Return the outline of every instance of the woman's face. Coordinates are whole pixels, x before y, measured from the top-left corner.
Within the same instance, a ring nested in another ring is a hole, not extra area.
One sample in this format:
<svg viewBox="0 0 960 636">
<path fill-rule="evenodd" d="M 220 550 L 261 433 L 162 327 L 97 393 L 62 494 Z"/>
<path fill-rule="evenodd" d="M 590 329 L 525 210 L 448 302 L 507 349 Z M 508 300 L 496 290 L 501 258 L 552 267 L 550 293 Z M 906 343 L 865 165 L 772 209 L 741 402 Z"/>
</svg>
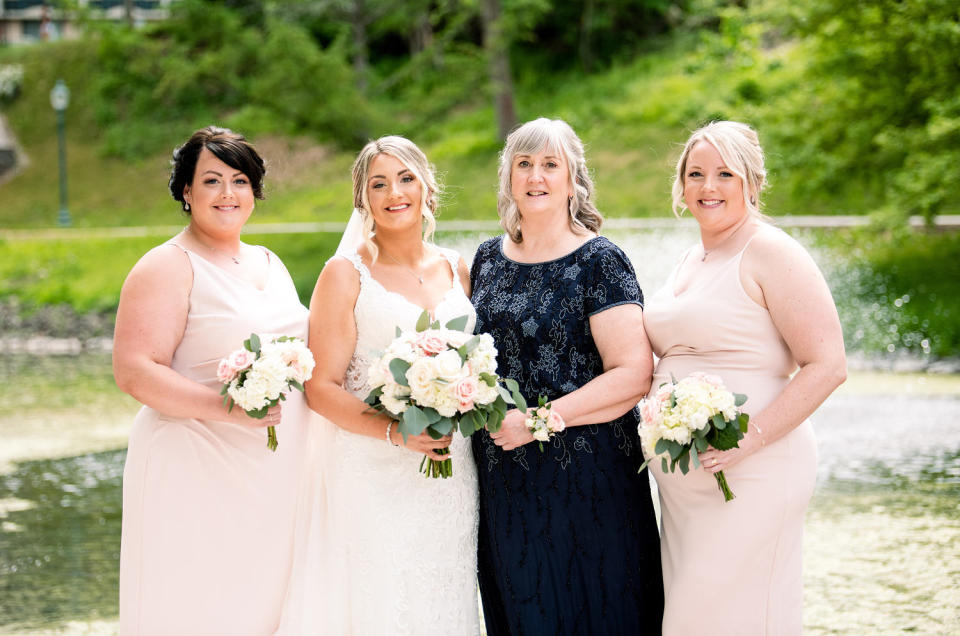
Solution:
<svg viewBox="0 0 960 636">
<path fill-rule="evenodd" d="M 687 159 L 684 177 L 684 201 L 700 225 L 720 229 L 738 221 L 749 212 L 744 201 L 742 179 L 732 172 L 725 164 L 719 152 L 713 145 L 705 141 L 698 141 L 692 148 Z"/>
<path fill-rule="evenodd" d="M 561 212 L 566 215 L 568 199 L 572 194 L 572 187 L 569 176 L 569 168 L 562 153 L 551 151 L 545 148 L 537 154 L 518 154 L 513 157 L 511 168 L 511 193 L 521 214 L 525 215 Z"/>
<path fill-rule="evenodd" d="M 254 194 L 250 179 L 242 172 L 226 164 L 205 147 L 199 155 L 192 181 L 184 190 L 184 200 L 190 204 L 191 222 L 207 233 L 225 235 L 234 233 L 238 234 L 254 209 Z"/>
<path fill-rule="evenodd" d="M 379 154 L 371 161 L 366 189 L 367 198 L 377 229 L 401 229 L 413 225 L 421 226 L 422 185 L 416 175 L 399 160 L 389 154 Z"/>
</svg>

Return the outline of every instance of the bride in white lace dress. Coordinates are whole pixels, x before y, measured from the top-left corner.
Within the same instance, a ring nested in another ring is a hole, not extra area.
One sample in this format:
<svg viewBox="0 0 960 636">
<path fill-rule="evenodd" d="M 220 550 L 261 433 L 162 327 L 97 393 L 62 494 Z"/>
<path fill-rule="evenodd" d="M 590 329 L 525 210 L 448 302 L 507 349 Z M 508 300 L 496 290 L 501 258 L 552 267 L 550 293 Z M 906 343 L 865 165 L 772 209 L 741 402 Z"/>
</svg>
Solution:
<svg viewBox="0 0 960 636">
<path fill-rule="evenodd" d="M 454 252 L 423 241 L 433 230 L 438 188 L 430 165 L 415 144 L 401 137 L 385 137 L 368 144 L 357 157 L 353 172 L 355 206 L 363 223 L 359 244 L 349 244 L 327 263 L 319 277 L 310 308 L 310 346 L 318 363 L 307 389 L 308 403 L 322 416 L 317 423 L 320 474 L 309 480 L 310 514 L 301 530 L 297 572 L 289 594 L 282 633 L 380 635 L 442 633 L 458 635 L 480 633 L 476 589 L 476 552 L 478 513 L 476 471 L 468 441 L 459 436 L 434 440 L 425 434 L 404 440 L 388 415 L 372 412 L 362 401 L 369 391 L 367 367 L 393 340 L 396 326 L 412 330 L 424 308 L 441 323 L 466 314 L 472 331 L 476 316 L 468 297 L 469 275 L 464 261 Z M 445 459 L 436 451 L 449 447 L 454 466 L 451 479 L 426 479 L 418 470 L 423 457 Z"/>
</svg>

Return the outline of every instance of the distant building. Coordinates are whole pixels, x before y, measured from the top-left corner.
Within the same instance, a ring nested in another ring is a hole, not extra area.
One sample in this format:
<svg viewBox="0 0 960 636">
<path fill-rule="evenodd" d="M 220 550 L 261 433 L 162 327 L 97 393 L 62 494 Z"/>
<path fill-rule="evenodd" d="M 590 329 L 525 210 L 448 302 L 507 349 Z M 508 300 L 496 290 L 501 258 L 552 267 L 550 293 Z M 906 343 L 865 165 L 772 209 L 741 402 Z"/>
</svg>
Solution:
<svg viewBox="0 0 960 636">
<path fill-rule="evenodd" d="M 54 6 L 49 0 L 0 0 L 0 45 L 24 43 L 75 37 L 79 32 L 72 20 L 74 13 Z M 116 21 L 126 21 L 129 17 L 135 25 L 167 18 L 169 6 L 174 0 L 76 0 L 77 10 L 89 12 L 92 18 Z"/>
</svg>

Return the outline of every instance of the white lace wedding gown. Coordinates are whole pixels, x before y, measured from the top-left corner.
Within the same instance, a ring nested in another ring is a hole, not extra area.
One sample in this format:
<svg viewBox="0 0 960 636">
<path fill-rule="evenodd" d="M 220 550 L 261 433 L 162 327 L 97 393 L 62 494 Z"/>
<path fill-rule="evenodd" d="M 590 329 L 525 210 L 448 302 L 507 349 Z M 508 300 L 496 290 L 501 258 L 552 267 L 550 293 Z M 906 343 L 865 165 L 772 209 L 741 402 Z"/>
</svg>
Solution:
<svg viewBox="0 0 960 636">
<path fill-rule="evenodd" d="M 439 633 L 455 635 L 479 634 L 476 576 L 478 505 L 476 469 L 468 441 L 456 434 L 450 447 L 454 474 L 448 479 L 427 479 L 418 469 L 424 455 L 389 445 L 385 439 L 356 435 L 319 418 L 314 446 L 321 455 L 321 474 L 310 481 L 304 495 L 314 501 L 301 525 L 295 578 L 288 597 L 281 633 L 374 636 Z M 360 274 L 360 289 L 354 312 L 359 338 L 343 385 L 362 400 L 368 393 L 367 368 L 395 337 L 395 327 L 412 330 L 423 309 L 375 280 L 355 252 L 344 255 Z M 468 329 L 474 329 L 475 312 L 458 279 L 458 253 L 443 249 L 453 271 L 453 284 L 432 313 L 442 324 L 459 316 L 469 315 Z"/>
</svg>

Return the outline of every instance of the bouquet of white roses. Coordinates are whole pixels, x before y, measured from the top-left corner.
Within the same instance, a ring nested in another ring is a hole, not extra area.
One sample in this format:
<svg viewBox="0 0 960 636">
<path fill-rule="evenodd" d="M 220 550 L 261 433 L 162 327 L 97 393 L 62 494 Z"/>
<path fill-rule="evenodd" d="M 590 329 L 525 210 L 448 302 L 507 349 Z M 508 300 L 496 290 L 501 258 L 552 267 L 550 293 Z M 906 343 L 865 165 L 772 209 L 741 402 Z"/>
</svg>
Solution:
<svg viewBox="0 0 960 636">
<path fill-rule="evenodd" d="M 647 459 L 641 467 L 641 472 L 657 454 L 661 456 L 663 472 L 671 472 L 679 465 L 682 473 L 687 474 L 691 457 L 695 468 L 701 466 L 697 455 L 711 447 L 722 451 L 737 447 L 747 430 L 749 415 L 738 410 L 747 399 L 746 395 L 728 392 L 719 376 L 695 372 L 677 382 L 674 377 L 672 383 L 662 383 L 654 394 L 640 402 L 642 422 L 637 428 Z M 714 474 L 719 488 L 728 502 L 735 497 L 722 470 Z"/>
<path fill-rule="evenodd" d="M 442 327 L 425 312 L 419 318 L 414 332 L 405 332 L 397 328 L 396 336 L 381 357 L 369 367 L 369 382 L 372 389 L 364 401 L 377 411 L 386 411 L 398 418 L 398 429 L 404 438 L 426 432 L 436 440 L 458 429 L 465 437 L 484 427 L 492 431 L 498 430 L 511 403 L 526 411 L 526 404 L 515 381 L 511 379 L 502 379 L 496 375 L 496 349 L 490 334 L 473 335 L 464 331 L 468 318 L 464 316 L 452 320 Z M 426 462 L 425 456 L 420 468 L 427 476 L 447 478 L 453 474 L 450 460 Z"/>
<path fill-rule="evenodd" d="M 220 361 L 217 374 L 218 380 L 224 383 L 221 393 L 224 397 L 224 404 L 230 413 L 235 403 L 253 418 L 262 419 L 270 408 L 285 398 L 284 392 L 293 389 L 304 391 L 303 383 L 310 379 L 315 363 L 312 354 L 301 339 L 282 335 L 263 345 L 255 332 L 243 344 L 243 348 L 235 351 Z M 275 451 L 278 444 L 275 427 L 268 426 L 268 449 Z"/>
</svg>

